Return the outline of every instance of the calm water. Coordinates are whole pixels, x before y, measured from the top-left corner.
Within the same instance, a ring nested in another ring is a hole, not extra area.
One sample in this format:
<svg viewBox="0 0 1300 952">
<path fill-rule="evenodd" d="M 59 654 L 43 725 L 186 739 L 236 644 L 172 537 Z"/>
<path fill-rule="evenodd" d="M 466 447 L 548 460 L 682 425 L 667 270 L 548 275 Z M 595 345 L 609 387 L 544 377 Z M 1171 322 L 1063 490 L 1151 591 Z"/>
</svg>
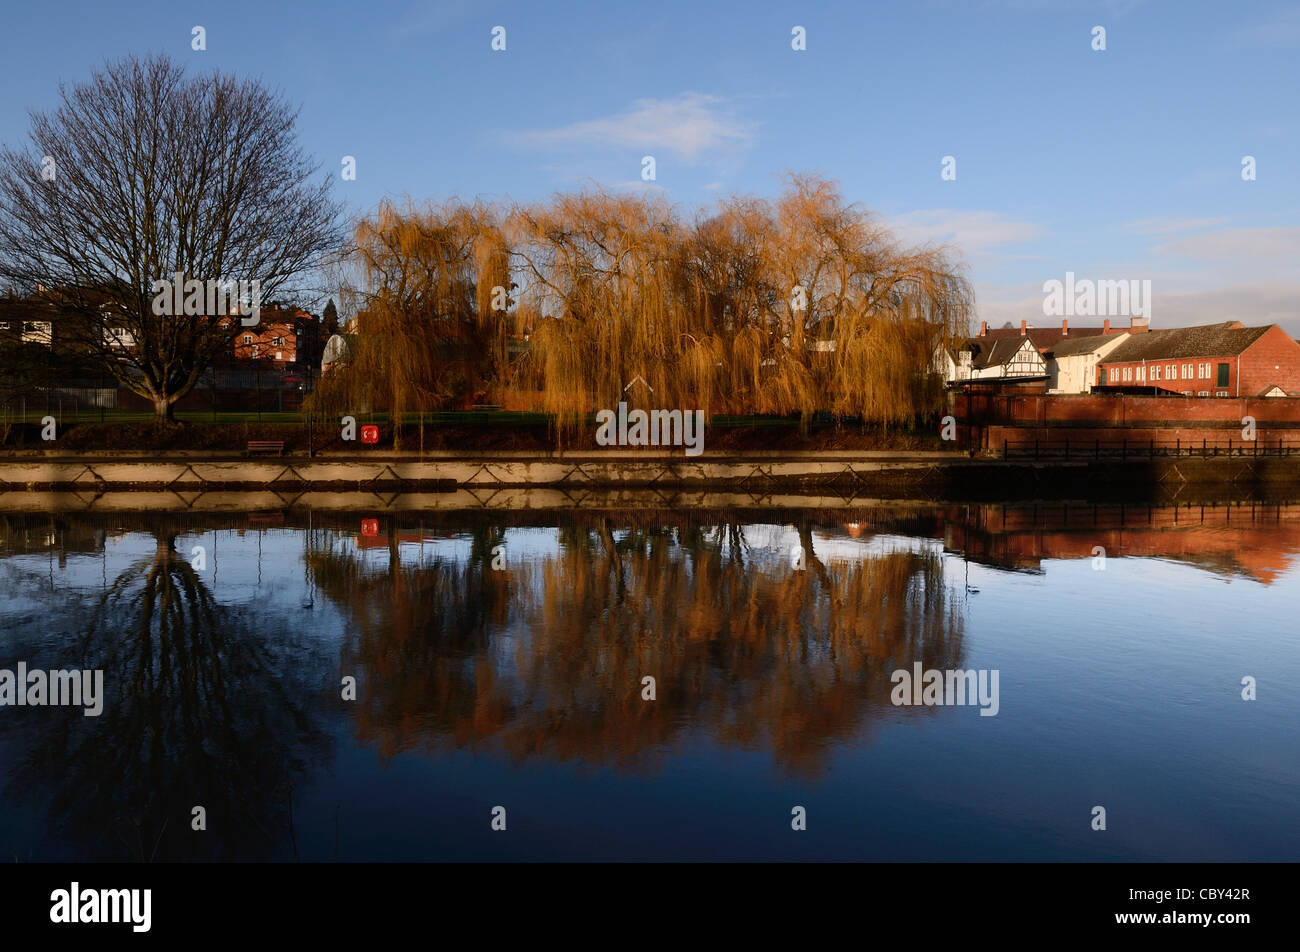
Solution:
<svg viewBox="0 0 1300 952">
<path fill-rule="evenodd" d="M 1300 853 L 1300 507 L 1110 508 L 909 507 L 827 511 L 389 514 L 294 512 L 230 516 L 0 515 L 0 668 L 103 670 L 103 714 L 87 718 L 80 707 L 0 707 L 0 857 L 7 860 L 271 859 L 312 861 L 466 859 L 1294 860 Z M 892 704 L 891 673 L 922 668 L 998 671 L 998 708 Z M 207 831 L 191 829 L 193 806 L 205 807 Z M 1242 700 L 1245 676 L 1256 678 L 1257 701 Z M 1091 829 L 1094 806 L 1106 808 L 1106 830 Z M 804 807 L 807 830 L 792 830 L 793 808 Z M 491 829 L 496 806 L 506 808 L 506 831 Z M 356 678 L 356 700 L 342 698 L 344 678 Z"/>
</svg>

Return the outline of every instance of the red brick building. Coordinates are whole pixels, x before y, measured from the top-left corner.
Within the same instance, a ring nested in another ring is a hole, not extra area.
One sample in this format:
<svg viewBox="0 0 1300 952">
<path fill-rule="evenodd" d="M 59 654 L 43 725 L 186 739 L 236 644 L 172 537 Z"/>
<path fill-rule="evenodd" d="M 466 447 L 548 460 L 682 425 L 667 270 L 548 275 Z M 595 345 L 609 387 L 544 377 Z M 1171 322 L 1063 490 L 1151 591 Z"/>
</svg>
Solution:
<svg viewBox="0 0 1300 952">
<path fill-rule="evenodd" d="M 238 363 L 255 362 L 268 369 L 283 370 L 303 360 L 314 361 L 318 355 L 311 352 L 318 350 L 319 324 L 313 316 L 300 308 L 287 309 L 261 308 L 260 322 L 252 327 L 237 327 L 232 343 L 232 359 Z"/>
<path fill-rule="evenodd" d="M 1099 361 L 1095 386 L 1102 391 L 1136 391 L 1204 397 L 1246 397 L 1300 395 L 1300 344 L 1276 325 L 1248 328 L 1233 320 L 1221 324 L 1153 331 L 1140 330 Z"/>
</svg>

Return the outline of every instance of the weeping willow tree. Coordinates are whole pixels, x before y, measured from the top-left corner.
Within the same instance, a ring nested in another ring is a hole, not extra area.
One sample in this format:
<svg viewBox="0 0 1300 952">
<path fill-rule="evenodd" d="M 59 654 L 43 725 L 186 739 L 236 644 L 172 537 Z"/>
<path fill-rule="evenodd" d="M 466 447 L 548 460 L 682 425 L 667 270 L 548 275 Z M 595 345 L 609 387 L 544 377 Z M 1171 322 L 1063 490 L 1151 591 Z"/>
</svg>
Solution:
<svg viewBox="0 0 1300 952">
<path fill-rule="evenodd" d="M 443 409 L 480 391 L 501 372 L 507 358 L 507 326 L 503 316 L 510 288 L 509 253 L 494 210 L 489 205 L 450 203 L 400 210 L 387 201 L 357 225 L 352 259 L 363 284 L 353 292 L 359 304 L 346 370 L 326 377 L 313 397 L 313 409 L 341 413 L 364 407 L 386 410 L 395 424 L 408 412 Z"/>
<path fill-rule="evenodd" d="M 845 202 L 832 182 L 794 174 L 777 200 L 730 197 L 688 223 L 660 196 L 591 192 L 564 195 L 509 211 L 455 202 L 399 211 L 387 203 L 357 227 L 355 261 L 363 285 L 351 365 L 323 382 L 317 404 L 333 411 L 370 404 L 393 413 L 446 407 L 483 391 L 534 390 L 563 433 L 580 425 L 593 411 L 627 402 L 716 413 L 799 415 L 806 425 L 818 410 L 879 425 L 906 424 L 940 409 L 941 384 L 929 370 L 937 347 L 967 332 L 973 297 L 966 280 L 942 248 L 905 249 L 867 213 Z M 528 354 L 511 364 L 508 341 L 530 329 Z M 626 390 L 640 376 L 651 390 Z"/>
<path fill-rule="evenodd" d="M 530 338 L 533 378 L 542 390 L 544 408 L 563 423 L 574 423 L 595 408 L 614 406 L 623 395 L 626 382 L 639 375 L 651 386 L 660 405 L 682 406 L 681 400 L 706 404 L 716 378 L 713 368 L 722 352 L 715 337 L 690 334 L 696 328 L 674 287 L 681 254 L 689 237 L 669 205 L 660 198 L 598 193 L 556 196 L 547 204 L 516 210 L 511 222 L 514 253 L 524 270 L 523 297 L 542 318 Z"/>
<path fill-rule="evenodd" d="M 938 409 L 942 389 L 928 370 L 937 346 L 967 331 L 974 299 L 965 278 L 941 248 L 905 249 L 863 210 L 845 204 L 834 184 L 812 176 L 790 176 L 786 191 L 775 201 L 729 198 L 687 226 L 661 198 L 597 193 L 558 196 L 546 204 L 516 211 L 511 219 L 513 255 L 522 273 L 523 296 L 550 320 L 542 320 L 532 338 L 532 365 L 547 410 L 571 425 L 593 408 L 614 406 L 627 382 L 639 375 L 651 385 L 656 406 L 702 409 L 707 413 L 799 414 L 806 421 L 818 410 L 880 424 L 905 424 Z"/>
</svg>

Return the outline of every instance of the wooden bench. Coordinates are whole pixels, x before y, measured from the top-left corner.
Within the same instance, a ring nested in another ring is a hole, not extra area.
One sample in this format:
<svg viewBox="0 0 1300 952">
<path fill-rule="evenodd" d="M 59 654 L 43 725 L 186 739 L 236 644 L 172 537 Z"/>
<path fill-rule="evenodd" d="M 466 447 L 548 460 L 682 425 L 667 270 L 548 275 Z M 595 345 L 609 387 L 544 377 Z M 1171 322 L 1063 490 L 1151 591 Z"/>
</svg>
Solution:
<svg viewBox="0 0 1300 952">
<path fill-rule="evenodd" d="M 273 452 L 278 456 L 283 455 L 284 441 L 248 441 L 247 446 L 246 455 L 250 456 L 256 453 L 263 452 Z"/>
</svg>

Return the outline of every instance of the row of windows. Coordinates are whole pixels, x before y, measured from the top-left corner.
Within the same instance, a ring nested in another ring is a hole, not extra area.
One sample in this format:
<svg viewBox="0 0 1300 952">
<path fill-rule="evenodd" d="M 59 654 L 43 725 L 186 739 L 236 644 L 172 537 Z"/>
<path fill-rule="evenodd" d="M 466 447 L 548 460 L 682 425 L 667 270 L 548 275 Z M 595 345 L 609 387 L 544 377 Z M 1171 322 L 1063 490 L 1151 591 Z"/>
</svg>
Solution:
<svg viewBox="0 0 1300 952">
<path fill-rule="evenodd" d="M 250 355 L 252 359 L 257 359 L 260 355 L 259 345 L 253 344 L 251 347 L 251 353 Z M 282 351 L 277 350 L 274 354 L 274 360 L 282 360 L 284 359 Z"/>
<path fill-rule="evenodd" d="M 1205 380 L 1215 379 L 1215 365 L 1211 362 L 1177 364 L 1157 364 L 1126 366 L 1112 370 L 1102 368 L 1100 383 L 1120 383 L 1158 381 L 1188 380 L 1192 379 Z M 1218 363 L 1216 385 L 1227 386 L 1230 370 L 1229 363 Z"/>
<path fill-rule="evenodd" d="M 285 344 L 285 339 L 282 335 L 273 337 L 271 342 L 273 347 L 283 347 Z M 243 344 L 256 346 L 254 343 L 254 336 L 250 334 L 244 334 Z"/>
</svg>

